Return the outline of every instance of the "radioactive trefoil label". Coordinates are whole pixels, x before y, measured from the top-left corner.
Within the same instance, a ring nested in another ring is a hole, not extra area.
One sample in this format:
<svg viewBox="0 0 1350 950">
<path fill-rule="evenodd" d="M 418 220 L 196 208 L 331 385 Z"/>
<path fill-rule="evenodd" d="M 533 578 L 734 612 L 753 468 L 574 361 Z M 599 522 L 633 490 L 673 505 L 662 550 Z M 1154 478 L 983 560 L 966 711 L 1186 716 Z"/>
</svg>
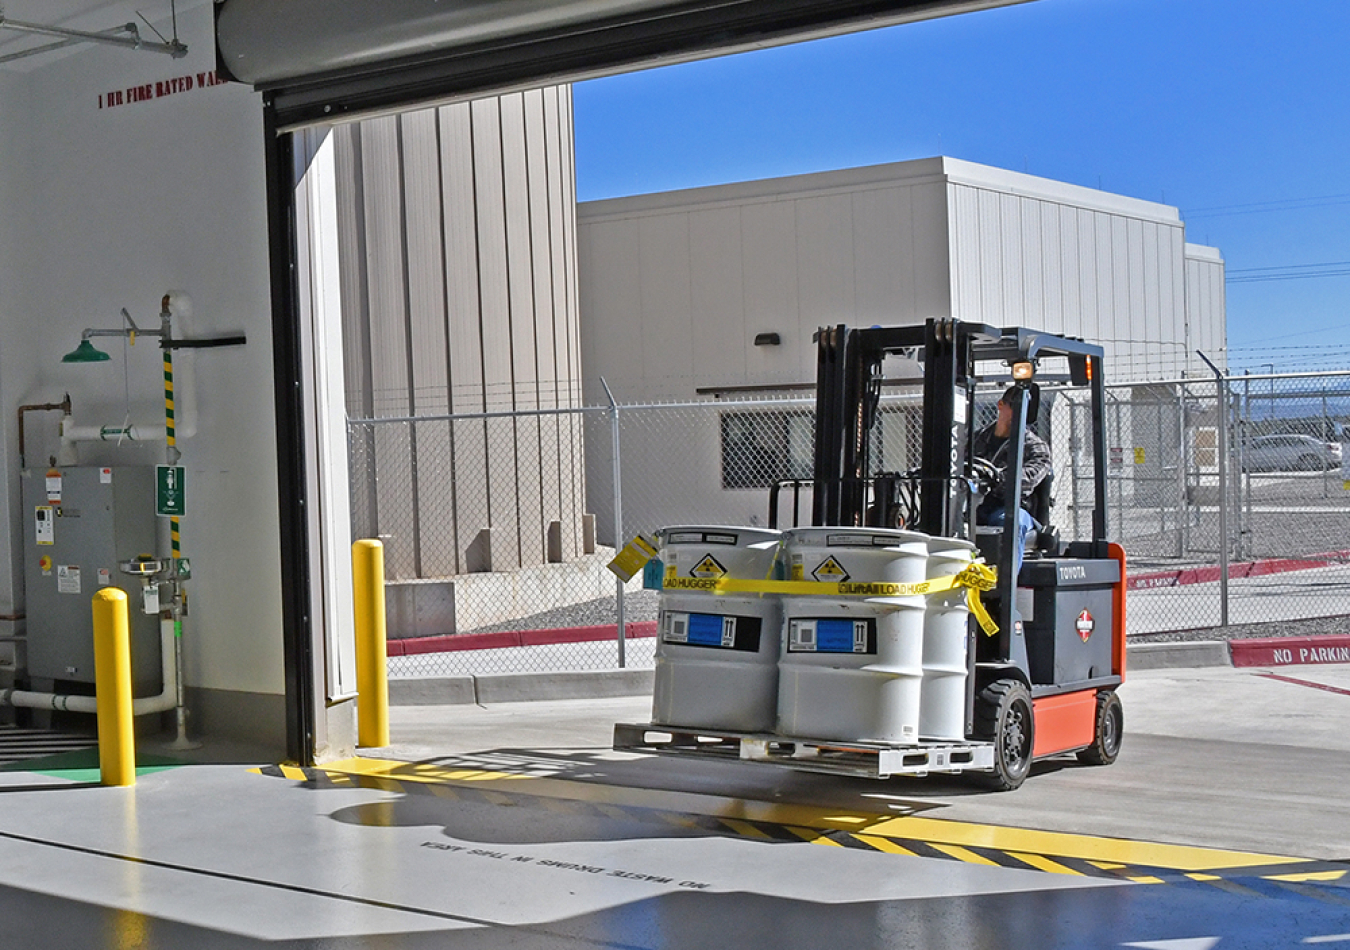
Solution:
<svg viewBox="0 0 1350 950">
<path fill-rule="evenodd" d="M 849 579 L 849 574 L 836 558 L 828 555 L 812 572 L 812 576 L 818 581 L 825 582 L 841 582 Z"/>
</svg>

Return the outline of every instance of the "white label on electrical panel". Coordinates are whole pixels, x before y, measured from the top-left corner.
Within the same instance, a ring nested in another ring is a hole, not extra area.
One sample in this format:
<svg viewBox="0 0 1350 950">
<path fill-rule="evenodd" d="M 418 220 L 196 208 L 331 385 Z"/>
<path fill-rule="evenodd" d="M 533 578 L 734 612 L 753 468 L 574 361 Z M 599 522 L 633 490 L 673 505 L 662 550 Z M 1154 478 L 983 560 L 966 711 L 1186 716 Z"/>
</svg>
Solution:
<svg viewBox="0 0 1350 950">
<path fill-rule="evenodd" d="M 81 588 L 80 567 L 73 565 L 57 565 L 57 587 L 58 593 L 67 594 L 81 594 Z"/>
<path fill-rule="evenodd" d="M 47 498 L 50 504 L 58 505 L 61 503 L 62 491 L 62 478 L 61 474 L 57 469 L 49 470 L 45 478 L 45 485 Z"/>
<path fill-rule="evenodd" d="M 158 584 L 149 584 L 143 588 L 143 605 L 144 613 L 148 615 L 153 615 L 158 613 L 160 609 L 160 596 Z"/>
<path fill-rule="evenodd" d="M 106 587 L 111 585 L 111 576 L 110 569 L 103 568 L 97 570 L 98 583 L 99 587 Z"/>
<path fill-rule="evenodd" d="M 36 545 L 54 545 L 54 523 L 53 508 L 45 506 L 38 506 L 35 510 L 35 519 Z"/>
<path fill-rule="evenodd" d="M 112 469 L 107 467 L 100 468 L 100 484 L 112 484 Z"/>
</svg>

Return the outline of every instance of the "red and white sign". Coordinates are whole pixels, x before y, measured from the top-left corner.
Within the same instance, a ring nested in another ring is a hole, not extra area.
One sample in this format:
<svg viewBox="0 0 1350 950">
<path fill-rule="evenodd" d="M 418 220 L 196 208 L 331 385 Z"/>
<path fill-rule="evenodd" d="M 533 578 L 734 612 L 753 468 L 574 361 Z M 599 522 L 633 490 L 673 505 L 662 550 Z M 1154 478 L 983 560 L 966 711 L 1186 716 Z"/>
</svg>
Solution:
<svg viewBox="0 0 1350 950">
<path fill-rule="evenodd" d="M 1087 642 L 1095 628 L 1095 620 L 1089 611 L 1085 609 L 1077 616 L 1075 623 L 1075 629 L 1083 642 Z"/>
<path fill-rule="evenodd" d="M 1230 641 L 1229 646 L 1232 662 L 1235 667 L 1251 667 L 1350 663 L 1350 636 L 1332 635 L 1326 636 L 1268 638 L 1237 640 Z"/>
</svg>

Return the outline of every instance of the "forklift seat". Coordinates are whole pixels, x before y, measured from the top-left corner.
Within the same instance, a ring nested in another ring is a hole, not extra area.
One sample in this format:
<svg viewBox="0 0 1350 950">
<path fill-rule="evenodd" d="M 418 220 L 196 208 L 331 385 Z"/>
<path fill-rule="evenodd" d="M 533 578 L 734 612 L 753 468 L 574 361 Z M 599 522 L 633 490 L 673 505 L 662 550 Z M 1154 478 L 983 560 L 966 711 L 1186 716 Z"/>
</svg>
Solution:
<svg viewBox="0 0 1350 950">
<path fill-rule="evenodd" d="M 1052 470 L 1030 494 L 1027 509 L 1040 527 L 1034 530 L 1028 538 L 1027 550 L 1053 557 L 1060 554 L 1060 541 L 1058 532 L 1050 523 L 1050 516 L 1054 501 L 1052 493 L 1054 474 Z"/>
</svg>

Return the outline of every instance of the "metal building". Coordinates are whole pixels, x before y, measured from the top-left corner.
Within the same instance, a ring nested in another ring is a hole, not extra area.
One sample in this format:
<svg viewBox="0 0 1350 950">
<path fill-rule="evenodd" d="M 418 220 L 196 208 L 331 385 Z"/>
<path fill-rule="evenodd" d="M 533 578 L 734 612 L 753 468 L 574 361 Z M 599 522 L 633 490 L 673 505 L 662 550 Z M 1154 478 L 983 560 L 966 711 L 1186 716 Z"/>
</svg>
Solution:
<svg viewBox="0 0 1350 950">
<path fill-rule="evenodd" d="M 1025 325 L 1103 342 L 1115 379 L 1161 378 L 1206 372 L 1194 351 L 1218 352 L 1224 347 L 1223 262 L 1216 249 L 1188 245 L 1177 208 L 944 157 L 899 163 L 586 203 L 579 210 L 580 276 L 587 399 L 599 400 L 599 375 L 623 398 L 686 398 L 700 390 L 804 383 L 814 378 L 813 331 L 822 324 L 905 324 L 940 315 L 1000 325 Z"/>
</svg>

